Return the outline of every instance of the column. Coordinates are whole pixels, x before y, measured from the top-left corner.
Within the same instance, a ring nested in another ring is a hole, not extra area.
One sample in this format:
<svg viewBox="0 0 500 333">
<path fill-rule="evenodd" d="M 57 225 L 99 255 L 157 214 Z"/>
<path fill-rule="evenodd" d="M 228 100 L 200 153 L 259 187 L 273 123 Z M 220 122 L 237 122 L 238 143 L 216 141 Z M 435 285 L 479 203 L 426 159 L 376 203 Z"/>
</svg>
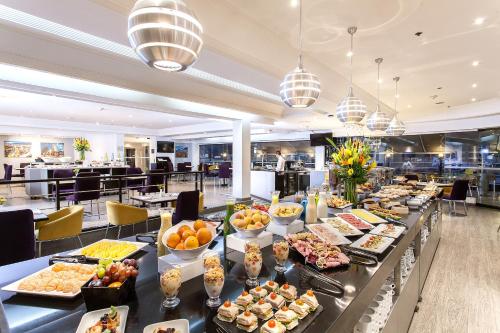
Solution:
<svg viewBox="0 0 500 333">
<path fill-rule="evenodd" d="M 316 171 L 320 171 L 324 170 L 325 162 L 325 147 L 323 146 L 316 146 L 315 149 L 315 169 Z"/>
<path fill-rule="evenodd" d="M 157 137 L 155 136 L 150 136 L 148 139 L 149 143 L 150 155 L 148 166 L 151 170 L 151 163 L 156 163 L 157 151 L 156 152 L 157 146 Z"/>
<path fill-rule="evenodd" d="M 250 122 L 247 120 L 236 120 L 233 124 L 233 150 L 232 154 L 233 158 L 232 168 L 233 176 L 233 196 L 237 199 L 250 199 L 250 181 L 251 147 L 250 126 Z"/>
<path fill-rule="evenodd" d="M 198 165 L 200 164 L 199 153 L 199 144 L 197 143 L 192 143 L 191 146 L 191 153 L 190 151 L 191 157 L 191 161 L 193 168 L 193 170 L 198 170 Z"/>
</svg>

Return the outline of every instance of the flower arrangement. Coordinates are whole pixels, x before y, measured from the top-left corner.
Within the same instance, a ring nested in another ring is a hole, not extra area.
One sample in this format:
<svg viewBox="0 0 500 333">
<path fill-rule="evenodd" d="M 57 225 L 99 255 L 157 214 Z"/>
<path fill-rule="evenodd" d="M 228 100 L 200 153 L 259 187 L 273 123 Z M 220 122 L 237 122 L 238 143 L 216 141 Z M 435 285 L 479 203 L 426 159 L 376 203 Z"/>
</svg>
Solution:
<svg viewBox="0 0 500 333">
<path fill-rule="evenodd" d="M 81 162 L 85 160 L 85 152 L 90 151 L 91 151 L 90 143 L 86 138 L 80 137 L 78 137 L 73 140 L 73 148 L 78 152 L 79 152 Z"/>
<path fill-rule="evenodd" d="M 354 204 L 357 204 L 356 184 L 361 184 L 365 182 L 369 171 L 376 167 L 376 162 L 371 160 L 370 151 L 370 147 L 359 140 L 348 139 L 342 146 L 337 147 L 333 141 L 329 140 L 330 144 L 334 147 L 335 151 L 331 154 L 331 159 L 335 166 L 334 172 L 338 178 L 344 181 L 344 198 Z"/>
</svg>

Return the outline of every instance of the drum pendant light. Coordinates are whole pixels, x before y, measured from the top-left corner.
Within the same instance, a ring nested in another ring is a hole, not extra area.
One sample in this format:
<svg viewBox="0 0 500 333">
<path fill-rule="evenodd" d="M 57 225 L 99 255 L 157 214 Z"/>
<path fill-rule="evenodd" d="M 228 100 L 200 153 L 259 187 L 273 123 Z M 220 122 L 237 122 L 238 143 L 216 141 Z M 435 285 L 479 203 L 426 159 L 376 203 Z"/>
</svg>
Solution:
<svg viewBox="0 0 500 333">
<path fill-rule="evenodd" d="M 377 104 L 375 112 L 372 113 L 367 120 L 367 127 L 372 131 L 384 131 L 388 128 L 390 120 L 386 114 L 381 110 L 380 103 L 380 65 L 384 58 L 378 58 L 374 60 L 377 63 L 378 67 L 377 90 Z"/>
<path fill-rule="evenodd" d="M 398 116 L 397 107 L 397 102 L 399 97 L 398 92 L 398 83 L 400 79 L 400 77 L 394 77 L 393 80 L 395 83 L 396 88 L 395 97 L 395 103 L 394 107 L 395 113 L 393 118 L 390 123 L 388 128 L 387 129 L 386 133 L 393 136 L 399 136 L 403 135 L 406 129 L 404 124 L 403 122 L 399 120 Z"/>
<path fill-rule="evenodd" d="M 349 124 L 356 124 L 362 121 L 366 114 L 366 106 L 360 99 L 356 98 L 353 94 L 353 55 L 354 57 L 353 48 L 353 37 L 357 30 L 357 27 L 349 27 L 348 32 L 351 36 L 351 45 L 349 54 L 350 58 L 350 86 L 348 91 L 348 95 L 340 101 L 336 108 L 336 115 L 339 120 L 344 123 Z"/>
<path fill-rule="evenodd" d="M 128 18 L 128 36 L 130 44 L 141 60 L 150 67 L 171 72 L 183 71 L 193 64 L 198 58 L 203 45 L 201 36 L 203 32 L 202 26 L 194 14 L 187 6 L 183 0 L 137 0 Z"/>
<path fill-rule="evenodd" d="M 292 108 L 305 108 L 309 107 L 316 102 L 321 92 L 321 87 L 320 82 L 317 76 L 309 72 L 303 68 L 302 53 L 302 0 L 299 0 L 299 35 L 298 39 L 299 49 L 299 59 L 297 68 L 287 74 L 280 86 L 280 96 L 284 104 Z"/>
</svg>

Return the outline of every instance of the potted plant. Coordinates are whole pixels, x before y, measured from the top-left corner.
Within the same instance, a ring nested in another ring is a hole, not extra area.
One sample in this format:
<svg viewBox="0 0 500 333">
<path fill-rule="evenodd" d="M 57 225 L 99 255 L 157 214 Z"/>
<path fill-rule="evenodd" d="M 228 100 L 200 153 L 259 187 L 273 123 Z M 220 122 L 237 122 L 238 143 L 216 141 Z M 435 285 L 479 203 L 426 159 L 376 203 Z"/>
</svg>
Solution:
<svg viewBox="0 0 500 333">
<path fill-rule="evenodd" d="M 85 152 L 90 151 L 91 151 L 90 144 L 90 142 L 85 138 L 81 137 L 78 137 L 74 139 L 73 144 L 74 149 L 79 153 L 79 159 L 82 161 L 86 160 L 85 159 Z"/>
<path fill-rule="evenodd" d="M 340 147 L 336 146 L 332 140 L 328 139 L 329 143 L 334 147 L 334 151 L 331 156 L 331 159 L 335 166 L 334 171 L 337 177 L 343 181 L 344 187 L 344 199 L 352 203 L 356 207 L 357 201 L 356 185 L 366 182 L 367 175 L 369 171 L 376 167 L 376 161 L 371 161 L 370 150 L 369 146 L 358 140 L 349 139 Z"/>
</svg>

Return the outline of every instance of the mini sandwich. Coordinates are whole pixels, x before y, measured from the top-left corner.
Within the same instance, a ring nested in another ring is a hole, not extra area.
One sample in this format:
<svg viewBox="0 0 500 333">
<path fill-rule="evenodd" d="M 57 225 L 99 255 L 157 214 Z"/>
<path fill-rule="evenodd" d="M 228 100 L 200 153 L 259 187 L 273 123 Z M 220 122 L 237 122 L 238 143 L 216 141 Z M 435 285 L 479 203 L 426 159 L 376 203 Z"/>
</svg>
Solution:
<svg viewBox="0 0 500 333">
<path fill-rule="evenodd" d="M 287 307 L 283 306 L 282 308 L 275 313 L 275 316 L 276 320 L 283 324 L 286 328 L 287 330 L 291 330 L 297 326 L 298 326 L 298 315 Z"/>
<path fill-rule="evenodd" d="M 266 282 L 263 287 L 265 289 L 270 293 L 271 292 L 276 292 L 279 288 L 279 284 L 273 281 L 266 281 Z"/>
<path fill-rule="evenodd" d="M 257 315 L 258 318 L 262 320 L 266 320 L 270 319 L 273 315 L 272 305 L 271 304 L 266 302 L 264 299 L 260 299 L 257 303 L 251 305 L 250 310 L 252 312 Z"/>
<path fill-rule="evenodd" d="M 310 306 L 300 299 L 297 299 L 289 305 L 289 309 L 293 311 L 298 315 L 299 319 L 303 319 L 304 318 L 309 314 Z"/>
<path fill-rule="evenodd" d="M 273 292 L 272 292 L 264 299 L 271 304 L 274 309 L 279 309 L 285 304 L 285 300 L 283 296 L 280 295 Z"/>
<path fill-rule="evenodd" d="M 267 290 L 259 286 L 256 286 L 258 287 L 252 289 L 249 291 L 252 296 L 253 296 L 255 301 L 256 301 L 267 296 L 268 293 Z"/>
<path fill-rule="evenodd" d="M 239 309 L 242 310 L 246 310 L 249 305 L 252 304 L 253 300 L 253 296 L 248 293 L 247 291 L 243 291 L 241 295 L 236 298 L 235 302 Z"/>
<path fill-rule="evenodd" d="M 319 305 L 319 304 L 312 290 L 308 290 L 305 294 L 301 295 L 300 299 L 306 303 L 310 307 L 310 311 L 315 311 Z"/>
<path fill-rule="evenodd" d="M 286 327 L 278 321 L 271 319 L 262 326 L 260 330 L 260 333 L 283 333 L 286 331 Z"/>
<path fill-rule="evenodd" d="M 219 307 L 218 310 L 217 318 L 221 320 L 222 321 L 229 322 L 233 322 L 239 313 L 239 309 L 238 309 L 237 305 L 228 300 L 223 303 L 224 304 Z"/>
<path fill-rule="evenodd" d="M 244 311 L 244 312 L 237 316 L 236 320 L 237 324 L 237 328 L 241 329 L 247 332 L 251 332 L 255 330 L 258 326 L 258 320 L 255 314 L 254 314 L 249 311 Z"/>
<path fill-rule="evenodd" d="M 283 296 L 286 300 L 290 302 L 296 299 L 297 297 L 297 291 L 296 287 L 287 283 L 284 283 L 279 290 L 279 294 Z"/>
</svg>

